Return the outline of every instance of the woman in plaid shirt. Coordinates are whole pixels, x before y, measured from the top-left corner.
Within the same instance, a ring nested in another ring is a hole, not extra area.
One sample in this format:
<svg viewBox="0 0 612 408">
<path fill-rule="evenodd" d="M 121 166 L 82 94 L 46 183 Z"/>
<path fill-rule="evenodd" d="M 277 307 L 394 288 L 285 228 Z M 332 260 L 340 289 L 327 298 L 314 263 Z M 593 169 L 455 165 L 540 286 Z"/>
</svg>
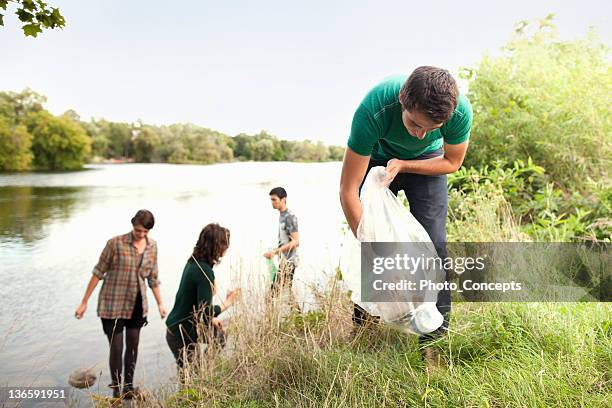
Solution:
<svg viewBox="0 0 612 408">
<path fill-rule="evenodd" d="M 88 300 L 100 280 L 104 280 L 99 296 L 97 313 L 101 319 L 104 332 L 108 338 L 110 349 L 109 361 L 112 383 L 113 397 L 120 397 L 122 367 L 124 370 L 123 398 L 129 399 L 138 395 L 139 390 L 133 386 L 133 377 L 137 358 L 140 329 L 147 324 L 148 304 L 146 296 L 145 279 L 152 290 L 162 319 L 167 315 L 163 304 L 159 288 L 156 242 L 147 236 L 149 231 L 154 225 L 154 215 L 147 210 L 139 210 L 131 220 L 133 228 L 131 232 L 111 238 L 106 245 L 93 272 L 82 301 L 74 314 L 78 319 L 82 318 L 87 308 Z M 125 335 L 126 350 L 122 362 L 124 331 Z"/>
</svg>

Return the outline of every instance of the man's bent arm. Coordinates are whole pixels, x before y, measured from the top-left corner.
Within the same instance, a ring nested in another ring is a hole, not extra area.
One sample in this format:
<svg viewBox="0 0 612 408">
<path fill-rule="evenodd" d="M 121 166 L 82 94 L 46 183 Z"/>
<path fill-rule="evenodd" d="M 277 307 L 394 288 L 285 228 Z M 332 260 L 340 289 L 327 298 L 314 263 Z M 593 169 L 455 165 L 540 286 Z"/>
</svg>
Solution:
<svg viewBox="0 0 612 408">
<path fill-rule="evenodd" d="M 349 226 L 354 235 L 356 236 L 357 230 L 363 211 L 359 197 L 359 187 L 366 173 L 370 158 L 370 156 L 362 156 L 347 147 L 343 161 L 340 183 L 340 200 L 343 211 Z"/>
<path fill-rule="evenodd" d="M 444 144 L 444 155 L 429 159 L 421 160 L 402 160 L 400 172 L 405 173 L 411 173 L 431 176 L 449 174 L 458 170 L 461 166 L 465 157 L 469 142 L 454 145 L 450 144 Z"/>
<path fill-rule="evenodd" d="M 299 245 L 299 232 L 295 231 L 297 232 L 294 232 L 290 233 L 290 241 L 287 243 L 279 247 L 275 250 L 275 253 L 279 254 L 288 252 L 294 248 L 298 247 Z"/>
</svg>

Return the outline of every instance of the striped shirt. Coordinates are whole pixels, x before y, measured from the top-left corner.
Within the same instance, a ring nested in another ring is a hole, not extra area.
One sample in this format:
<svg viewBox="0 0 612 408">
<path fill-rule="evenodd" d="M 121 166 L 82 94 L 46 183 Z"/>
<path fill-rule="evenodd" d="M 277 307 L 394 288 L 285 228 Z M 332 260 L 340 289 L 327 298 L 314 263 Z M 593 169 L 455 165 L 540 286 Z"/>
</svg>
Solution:
<svg viewBox="0 0 612 408">
<path fill-rule="evenodd" d="M 141 292 L 143 316 L 147 316 L 148 306 L 146 295 L 146 288 L 144 280 L 146 279 L 150 288 L 155 288 L 160 284 L 158 277 L 157 248 L 156 242 L 150 238 L 146 237 L 147 245 L 141 257 L 133 243 L 133 236 L 131 232 L 109 239 L 101 254 L 98 262 L 93 270 L 93 274 L 103 281 L 102 287 L 99 295 L 97 312 L 99 317 L 109 319 L 131 319 L 138 292 Z"/>
</svg>

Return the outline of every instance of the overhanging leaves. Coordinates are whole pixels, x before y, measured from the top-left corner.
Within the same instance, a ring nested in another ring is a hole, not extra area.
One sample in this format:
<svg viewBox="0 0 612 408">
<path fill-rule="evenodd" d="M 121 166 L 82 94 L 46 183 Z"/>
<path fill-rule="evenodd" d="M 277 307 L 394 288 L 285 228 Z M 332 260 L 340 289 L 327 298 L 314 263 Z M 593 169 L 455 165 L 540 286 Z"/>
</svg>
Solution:
<svg viewBox="0 0 612 408">
<path fill-rule="evenodd" d="M 44 0 L 0 0 L 0 8 L 6 10 L 8 3 L 11 1 L 19 5 L 15 13 L 20 21 L 26 23 L 21 27 L 25 35 L 35 37 L 45 28 L 52 29 L 57 28 L 61 28 L 65 26 L 65 20 L 58 8 L 50 7 Z M 0 26 L 4 26 L 4 15 L 0 13 Z"/>
</svg>

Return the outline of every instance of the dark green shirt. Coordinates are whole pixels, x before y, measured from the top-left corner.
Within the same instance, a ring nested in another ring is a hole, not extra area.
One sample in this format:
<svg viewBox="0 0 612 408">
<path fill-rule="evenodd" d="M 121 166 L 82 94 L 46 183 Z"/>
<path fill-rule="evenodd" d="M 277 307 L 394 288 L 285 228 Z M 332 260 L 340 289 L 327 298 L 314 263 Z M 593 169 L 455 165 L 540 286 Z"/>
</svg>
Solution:
<svg viewBox="0 0 612 408">
<path fill-rule="evenodd" d="M 204 324 L 207 325 L 210 319 L 219 315 L 222 312 L 220 306 L 213 306 L 213 287 L 215 276 L 212 268 L 205 261 L 198 261 L 202 271 L 193 260 L 189 260 L 185 265 L 179 287 L 176 296 L 173 308 L 167 318 L 166 323 L 169 330 L 177 337 L 183 337 L 191 342 L 197 341 L 197 336 L 194 313 L 196 311 L 202 310 L 202 319 Z"/>
<path fill-rule="evenodd" d="M 402 110 L 399 100 L 399 91 L 408 76 L 394 76 L 386 79 L 377 85 L 367 94 L 354 114 L 348 143 L 348 147 L 356 153 L 363 156 L 370 156 L 376 160 L 387 160 L 394 158 L 406 160 L 415 158 L 423 154 L 432 152 L 442 147 L 443 143 L 454 144 L 459 144 L 468 140 L 472 123 L 472 109 L 469 101 L 465 95 L 459 95 L 457 106 L 450 118 L 442 127 L 426 133 L 425 137 L 421 140 L 409 134 L 402 121 Z"/>
</svg>

